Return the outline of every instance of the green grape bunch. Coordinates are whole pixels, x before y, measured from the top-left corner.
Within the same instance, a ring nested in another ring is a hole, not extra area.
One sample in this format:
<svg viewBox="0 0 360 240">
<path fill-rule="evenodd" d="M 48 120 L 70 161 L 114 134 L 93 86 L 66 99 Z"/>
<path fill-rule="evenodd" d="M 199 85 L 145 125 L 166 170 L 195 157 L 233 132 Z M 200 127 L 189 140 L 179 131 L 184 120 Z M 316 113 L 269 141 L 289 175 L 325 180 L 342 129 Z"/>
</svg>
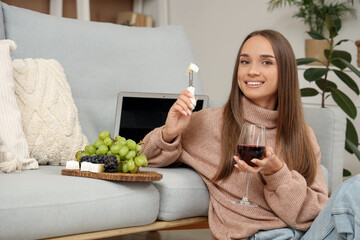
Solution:
<svg viewBox="0 0 360 240">
<path fill-rule="evenodd" d="M 114 168 L 116 167 L 116 172 L 131 173 L 136 173 L 139 171 L 139 167 L 145 167 L 148 165 L 148 161 L 145 155 L 140 153 L 141 149 L 141 143 L 137 144 L 134 140 L 125 138 L 120 136 L 116 136 L 112 139 L 110 132 L 106 130 L 100 133 L 97 140 L 91 145 L 86 145 L 84 150 L 79 150 L 76 154 L 76 158 L 80 163 L 83 161 L 91 161 L 101 156 L 106 158 L 115 159 L 118 161 L 112 161 L 111 160 L 112 164 L 105 164 L 105 171 L 107 171 L 107 165 L 111 165 L 111 169 L 108 169 L 108 172 L 114 172 Z"/>
</svg>

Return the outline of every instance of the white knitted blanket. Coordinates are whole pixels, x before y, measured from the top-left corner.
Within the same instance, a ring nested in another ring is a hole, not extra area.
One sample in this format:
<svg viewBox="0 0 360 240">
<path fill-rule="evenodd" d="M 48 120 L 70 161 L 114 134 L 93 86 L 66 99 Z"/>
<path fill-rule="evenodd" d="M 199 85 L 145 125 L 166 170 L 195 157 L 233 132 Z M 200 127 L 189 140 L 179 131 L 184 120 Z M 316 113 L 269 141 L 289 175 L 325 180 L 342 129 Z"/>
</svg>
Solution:
<svg viewBox="0 0 360 240">
<path fill-rule="evenodd" d="M 29 151 L 28 146 L 22 127 L 21 115 L 14 92 L 14 86 L 12 62 L 10 56 L 10 52 L 16 50 L 16 44 L 13 40 L 0 40 L 0 172 L 4 172 L 8 173 L 21 171 L 23 169 L 38 169 L 38 164 L 35 158 L 29 158 Z"/>
<path fill-rule="evenodd" d="M 14 76 L 15 82 L 15 90 L 17 101 L 21 111 L 23 127 L 29 147 L 30 152 L 30 156 L 36 158 L 40 164 L 63 165 L 69 160 L 74 160 L 76 151 L 83 149 L 88 142 L 87 138 L 83 133 L 78 118 L 78 113 L 72 95 L 71 90 L 62 67 L 56 60 L 34 59 L 28 59 L 22 60 L 18 59 L 13 61 Z"/>
</svg>

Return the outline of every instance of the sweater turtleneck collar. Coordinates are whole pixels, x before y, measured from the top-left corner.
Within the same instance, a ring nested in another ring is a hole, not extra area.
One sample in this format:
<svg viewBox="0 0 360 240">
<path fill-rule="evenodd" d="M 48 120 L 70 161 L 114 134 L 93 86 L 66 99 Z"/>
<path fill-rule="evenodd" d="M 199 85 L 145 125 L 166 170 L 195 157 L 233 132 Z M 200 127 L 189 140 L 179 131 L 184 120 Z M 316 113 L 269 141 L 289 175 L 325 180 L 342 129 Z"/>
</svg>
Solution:
<svg viewBox="0 0 360 240">
<path fill-rule="evenodd" d="M 269 110 L 261 107 L 255 104 L 247 98 L 244 96 L 242 99 L 243 109 L 244 113 L 244 117 L 246 121 L 253 124 L 265 126 L 268 129 L 276 128 L 277 124 L 278 112 L 277 110 Z"/>
</svg>

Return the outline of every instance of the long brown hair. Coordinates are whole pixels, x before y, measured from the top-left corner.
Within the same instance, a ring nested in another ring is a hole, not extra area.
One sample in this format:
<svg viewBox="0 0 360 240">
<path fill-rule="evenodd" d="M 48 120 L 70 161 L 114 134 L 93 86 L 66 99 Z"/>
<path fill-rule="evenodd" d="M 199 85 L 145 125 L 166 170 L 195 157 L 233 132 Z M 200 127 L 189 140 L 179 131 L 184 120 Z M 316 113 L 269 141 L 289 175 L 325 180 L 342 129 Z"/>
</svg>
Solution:
<svg viewBox="0 0 360 240">
<path fill-rule="evenodd" d="M 264 37 L 271 43 L 278 66 L 278 81 L 277 108 L 278 112 L 276 146 L 281 146 L 282 154 L 289 169 L 297 171 L 304 176 L 309 186 L 313 183 L 316 173 L 316 160 L 314 150 L 308 134 L 306 123 L 304 118 L 298 81 L 296 59 L 292 48 L 290 44 L 284 36 L 278 32 L 271 30 L 254 31 L 248 35 L 243 42 L 238 52 L 234 68 L 231 91 L 224 109 L 222 126 L 221 157 L 220 165 L 216 174 L 213 178 L 212 181 L 225 180 L 230 176 L 234 168 L 234 164 L 233 157 L 236 152 L 236 143 L 242 126 L 244 122 L 242 100 L 244 96 L 238 85 L 237 76 L 240 56 L 244 43 L 253 36 L 259 35 Z"/>
</svg>

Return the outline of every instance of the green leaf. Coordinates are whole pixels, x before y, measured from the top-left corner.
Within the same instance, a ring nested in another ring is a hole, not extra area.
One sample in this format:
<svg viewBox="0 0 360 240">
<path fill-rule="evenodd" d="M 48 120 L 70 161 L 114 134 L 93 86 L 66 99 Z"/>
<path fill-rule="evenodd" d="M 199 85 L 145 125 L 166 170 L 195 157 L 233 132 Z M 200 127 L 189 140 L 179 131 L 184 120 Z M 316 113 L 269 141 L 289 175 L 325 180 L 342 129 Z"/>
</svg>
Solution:
<svg viewBox="0 0 360 240">
<path fill-rule="evenodd" d="M 351 89 L 358 95 L 360 94 L 359 89 L 356 82 L 348 75 L 344 72 L 337 70 L 333 70 L 336 75 Z"/>
<path fill-rule="evenodd" d="M 296 58 L 297 64 L 297 66 L 302 65 L 303 65 L 314 62 L 318 62 L 322 63 L 317 59 L 313 58 L 298 58 L 297 60 Z"/>
<path fill-rule="evenodd" d="M 339 32 L 342 26 L 342 24 L 340 18 L 338 18 L 334 20 L 334 24 L 336 28 L 336 31 Z"/>
<path fill-rule="evenodd" d="M 352 122 L 347 117 L 346 132 L 346 139 L 352 143 L 352 144 L 357 145 L 358 145 L 358 136 L 355 128 Z M 345 149 L 350 153 L 354 153 L 349 145 L 350 144 L 345 144 Z"/>
<path fill-rule="evenodd" d="M 346 61 L 343 59 L 338 59 L 351 70 L 359 77 L 360 77 L 360 71 L 349 62 L 350 61 Z"/>
<path fill-rule="evenodd" d="M 346 177 L 351 176 L 351 172 L 349 170 L 345 169 L 343 169 L 343 177 Z"/>
<path fill-rule="evenodd" d="M 326 80 L 326 87 L 325 92 L 331 92 L 331 88 L 337 88 L 337 85 L 333 82 L 329 80 Z M 320 80 L 316 80 L 315 82 L 318 87 L 323 91 L 324 87 L 324 79 L 318 79 Z"/>
<path fill-rule="evenodd" d="M 333 58 L 337 57 L 335 58 L 340 58 L 345 60 L 349 62 L 351 62 L 352 59 L 351 54 L 345 51 L 339 50 L 334 50 L 332 56 Z"/>
<path fill-rule="evenodd" d="M 357 114 L 357 110 L 354 104 L 351 99 L 347 96 L 341 91 L 337 89 L 333 88 L 331 88 L 332 97 L 334 100 L 338 105 L 347 115 L 353 119 L 355 119 Z"/>
<path fill-rule="evenodd" d="M 322 40 L 326 39 L 325 37 L 317 32 L 313 31 L 309 31 L 307 32 L 310 37 L 317 40 Z"/>
<path fill-rule="evenodd" d="M 325 19 L 325 25 L 327 30 L 330 31 L 331 28 L 336 26 L 334 24 L 334 23 L 330 15 L 328 14 L 326 14 Z"/>
<path fill-rule="evenodd" d="M 301 96 L 304 97 L 310 97 L 315 96 L 320 93 L 315 89 L 313 88 L 302 88 L 301 90 L 300 88 Z"/>
<path fill-rule="evenodd" d="M 330 38 L 333 38 L 337 36 L 338 34 L 336 25 L 335 25 L 333 20 L 331 16 L 329 15 L 331 14 L 326 14 L 325 19 L 325 24 L 328 31 L 330 35 Z"/>
<path fill-rule="evenodd" d="M 335 66 L 341 69 L 342 70 L 348 66 L 340 60 L 344 60 L 350 63 L 352 58 L 351 59 L 351 54 L 345 51 L 335 50 L 334 49 L 332 56 L 332 58 L 331 63 Z"/>
<path fill-rule="evenodd" d="M 335 46 L 337 46 L 344 42 L 346 42 L 350 40 L 348 39 L 344 39 L 342 40 L 341 40 L 334 45 Z"/>
<path fill-rule="evenodd" d="M 350 142 L 347 138 L 345 142 L 346 142 L 346 143 L 358 159 L 359 161 L 360 159 L 360 152 L 356 145 L 354 145 L 351 141 Z"/>
<path fill-rule="evenodd" d="M 330 50 L 329 49 L 324 49 L 324 54 L 327 60 L 328 58 L 329 60 Z"/>
<path fill-rule="evenodd" d="M 315 81 L 319 79 L 327 73 L 330 70 L 326 68 L 310 68 L 306 70 L 305 71 L 303 75 L 306 80 L 310 82 L 313 81 Z"/>
</svg>

